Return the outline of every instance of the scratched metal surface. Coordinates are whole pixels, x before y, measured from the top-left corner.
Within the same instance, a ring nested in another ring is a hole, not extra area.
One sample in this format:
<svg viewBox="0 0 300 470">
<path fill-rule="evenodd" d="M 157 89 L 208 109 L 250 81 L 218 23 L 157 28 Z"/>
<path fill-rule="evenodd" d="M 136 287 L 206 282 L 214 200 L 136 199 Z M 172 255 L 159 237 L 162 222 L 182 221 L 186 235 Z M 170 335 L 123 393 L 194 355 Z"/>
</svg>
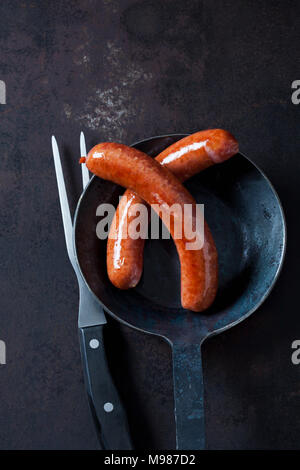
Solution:
<svg viewBox="0 0 300 470">
<path fill-rule="evenodd" d="M 7 105 L 0 105 L 1 199 L 1 297 L 0 338 L 7 343 L 7 364 L 0 367 L 0 449 L 94 449 L 97 444 L 83 389 L 76 325 L 78 297 L 75 278 L 66 255 L 49 137 L 54 132 L 61 144 L 73 209 L 80 193 L 79 170 L 75 163 L 79 153 L 79 131 L 84 129 L 89 147 L 100 140 L 117 140 L 128 143 L 153 135 L 175 132 L 189 132 L 208 127 L 223 127 L 232 131 L 241 143 L 241 150 L 264 170 L 278 191 L 287 217 L 288 247 L 284 268 L 275 289 L 262 308 L 242 324 L 206 342 L 203 351 L 208 449 L 296 449 L 300 447 L 299 367 L 291 364 L 291 342 L 299 337 L 298 301 L 299 255 L 297 248 L 300 233 L 298 221 L 299 191 L 299 108 L 291 103 L 290 83 L 298 78 L 299 8 L 293 1 L 257 2 L 182 1 L 80 0 L 67 2 L 13 0 L 0 3 L 0 78 L 7 84 Z M 173 448 L 175 440 L 173 414 L 171 355 L 168 345 L 158 338 L 150 338 L 110 320 L 106 337 L 112 372 L 126 403 L 136 448 Z"/>
</svg>

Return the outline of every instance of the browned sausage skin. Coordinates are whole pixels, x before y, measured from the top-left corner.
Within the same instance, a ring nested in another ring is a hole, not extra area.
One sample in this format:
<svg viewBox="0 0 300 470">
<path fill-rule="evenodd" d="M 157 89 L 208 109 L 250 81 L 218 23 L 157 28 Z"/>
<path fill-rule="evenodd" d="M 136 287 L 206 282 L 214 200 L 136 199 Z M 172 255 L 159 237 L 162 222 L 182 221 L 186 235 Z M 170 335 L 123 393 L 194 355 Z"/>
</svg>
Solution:
<svg viewBox="0 0 300 470">
<path fill-rule="evenodd" d="M 154 207 L 163 203 L 170 207 L 174 204 L 179 204 L 183 211 L 186 204 L 190 205 L 193 209 L 190 218 L 191 227 L 196 230 L 196 204 L 193 198 L 180 182 L 169 170 L 147 155 L 133 148 L 118 143 L 103 143 L 96 146 L 89 152 L 86 162 L 88 169 L 99 177 L 112 181 L 135 192 L 143 200 Z M 209 307 L 215 298 L 218 282 L 217 251 L 211 234 L 207 225 L 204 226 L 204 243 L 201 249 L 190 250 L 186 248 L 192 240 L 185 238 L 185 230 L 183 229 L 181 238 L 174 238 L 174 231 L 178 222 L 170 213 L 170 223 L 168 227 L 176 245 L 181 265 L 181 301 L 184 308 L 199 312 Z"/>
<path fill-rule="evenodd" d="M 194 175 L 214 164 L 223 162 L 238 152 L 238 144 L 234 137 L 227 131 L 220 129 L 212 129 L 195 133 L 180 140 L 170 146 L 158 155 L 155 159 L 162 165 L 166 166 L 179 180 L 183 182 Z M 130 215 L 130 210 L 133 204 L 142 203 L 142 199 L 130 190 L 126 190 L 114 216 L 114 220 L 111 226 L 107 246 L 107 265 L 108 275 L 112 283 L 117 287 L 123 289 L 131 288 L 136 286 L 141 278 L 143 267 L 143 253 L 145 240 L 141 238 L 135 239 L 130 238 L 128 234 L 128 229 L 131 219 Z"/>
</svg>

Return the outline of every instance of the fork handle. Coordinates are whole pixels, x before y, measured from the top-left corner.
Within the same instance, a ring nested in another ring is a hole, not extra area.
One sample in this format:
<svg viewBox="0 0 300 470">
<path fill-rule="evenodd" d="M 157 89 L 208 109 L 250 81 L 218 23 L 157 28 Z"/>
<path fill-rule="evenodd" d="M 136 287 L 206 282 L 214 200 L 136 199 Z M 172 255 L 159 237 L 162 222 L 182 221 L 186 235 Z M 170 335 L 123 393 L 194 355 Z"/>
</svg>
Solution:
<svg viewBox="0 0 300 470">
<path fill-rule="evenodd" d="M 98 436 L 102 447 L 106 450 L 131 450 L 133 449 L 129 432 L 126 414 L 115 386 L 112 379 L 108 366 L 103 339 L 103 329 L 106 325 L 98 325 L 83 328 L 79 328 L 80 344 L 85 381 L 90 407 L 98 428 Z"/>
</svg>

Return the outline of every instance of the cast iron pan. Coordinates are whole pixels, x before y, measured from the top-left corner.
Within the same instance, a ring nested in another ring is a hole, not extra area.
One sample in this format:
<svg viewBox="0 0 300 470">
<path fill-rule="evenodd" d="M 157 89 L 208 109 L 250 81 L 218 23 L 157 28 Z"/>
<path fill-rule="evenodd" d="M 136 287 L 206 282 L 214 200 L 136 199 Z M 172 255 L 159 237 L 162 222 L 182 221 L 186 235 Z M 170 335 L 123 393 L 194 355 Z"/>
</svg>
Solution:
<svg viewBox="0 0 300 470">
<path fill-rule="evenodd" d="M 286 241 L 286 231 L 283 211 L 277 195 L 267 178 L 248 158 L 239 154 L 222 164 L 213 166 L 188 181 L 186 186 L 198 203 L 205 203 L 205 217 L 212 231 L 219 253 L 219 291 L 213 306 L 203 313 L 195 313 L 182 309 L 180 301 L 180 265 L 173 240 L 150 240 L 145 244 L 144 273 L 138 287 L 127 291 L 118 290 L 109 282 L 106 269 L 106 242 L 96 237 L 96 225 L 99 221 L 95 210 L 100 203 L 112 203 L 116 206 L 124 189 L 94 176 L 79 201 L 75 217 L 74 234 L 75 249 L 79 265 L 87 285 L 98 298 L 107 312 L 120 321 L 143 332 L 162 336 L 172 346 L 177 449 L 205 449 L 205 436 L 201 345 L 206 338 L 230 328 L 247 317 L 259 307 L 269 294 L 278 276 L 283 260 Z M 186 135 L 166 135 L 143 140 L 133 146 L 155 157 L 162 150 Z"/>
</svg>

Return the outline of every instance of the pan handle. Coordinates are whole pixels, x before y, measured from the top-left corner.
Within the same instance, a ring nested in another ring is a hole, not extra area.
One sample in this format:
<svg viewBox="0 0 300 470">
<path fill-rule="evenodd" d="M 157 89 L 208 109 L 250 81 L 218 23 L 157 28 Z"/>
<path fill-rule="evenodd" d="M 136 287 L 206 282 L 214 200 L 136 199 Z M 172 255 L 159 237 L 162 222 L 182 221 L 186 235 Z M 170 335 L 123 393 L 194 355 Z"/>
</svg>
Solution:
<svg viewBox="0 0 300 470">
<path fill-rule="evenodd" d="M 204 392 L 201 351 L 201 344 L 189 344 L 175 343 L 173 346 L 173 370 L 174 392 L 175 409 L 176 431 L 176 450 L 200 450 L 205 449 L 205 432 L 204 409 Z"/>
</svg>

